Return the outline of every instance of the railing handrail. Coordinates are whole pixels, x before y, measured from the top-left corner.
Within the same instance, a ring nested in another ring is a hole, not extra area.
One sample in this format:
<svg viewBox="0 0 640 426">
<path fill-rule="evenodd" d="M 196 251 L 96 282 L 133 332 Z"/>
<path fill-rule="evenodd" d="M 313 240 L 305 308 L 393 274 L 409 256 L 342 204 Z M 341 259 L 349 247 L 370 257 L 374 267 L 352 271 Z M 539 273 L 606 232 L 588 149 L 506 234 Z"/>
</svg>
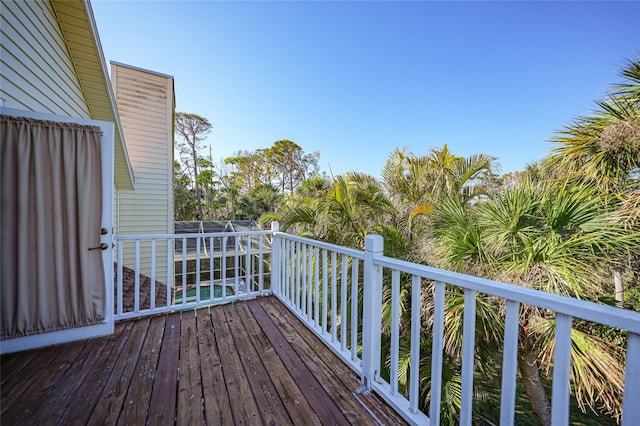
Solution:
<svg viewBox="0 0 640 426">
<path fill-rule="evenodd" d="M 294 235 L 283 232 L 273 232 L 273 235 L 285 238 L 290 240 L 308 244 L 321 249 L 325 249 L 333 251 L 340 254 L 344 254 L 360 260 L 364 260 L 365 253 L 364 251 L 350 248 L 309 238 Z"/>
<path fill-rule="evenodd" d="M 382 256 L 375 259 L 376 264 L 385 267 L 425 278 L 433 281 L 437 281 L 495 296 L 508 300 L 516 301 L 524 304 L 550 310 L 585 320 L 600 323 L 608 326 L 625 329 L 640 335 L 640 313 L 630 310 L 583 300 L 515 285 L 450 271 L 397 259 Z"/>
<path fill-rule="evenodd" d="M 386 268 L 395 269 L 413 275 L 417 275 L 427 279 L 453 285 L 529 305 L 550 310 L 577 318 L 613 327 L 625 329 L 640 335 L 640 313 L 630 310 L 583 300 L 525 287 L 510 283 L 505 283 L 475 276 L 442 269 L 385 256 L 375 257 L 375 264 Z M 275 232 L 273 236 L 280 236 L 290 240 L 308 244 L 363 260 L 366 252 L 333 244 L 281 232 Z"/>
<path fill-rule="evenodd" d="M 172 239 L 195 238 L 225 237 L 246 236 L 273 235 L 273 232 L 269 230 L 265 230 L 261 231 L 240 231 L 226 232 L 204 233 L 192 233 L 170 234 L 134 234 L 118 235 L 114 234 L 113 237 L 114 241 L 138 240 L 141 239 L 145 240 L 160 239 Z"/>
</svg>

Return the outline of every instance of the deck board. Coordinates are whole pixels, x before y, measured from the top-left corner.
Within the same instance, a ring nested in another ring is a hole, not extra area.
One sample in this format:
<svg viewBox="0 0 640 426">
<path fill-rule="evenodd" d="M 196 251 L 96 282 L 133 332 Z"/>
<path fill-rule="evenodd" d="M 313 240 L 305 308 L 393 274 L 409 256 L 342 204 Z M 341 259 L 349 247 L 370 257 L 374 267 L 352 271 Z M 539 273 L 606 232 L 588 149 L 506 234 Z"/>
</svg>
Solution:
<svg viewBox="0 0 640 426">
<path fill-rule="evenodd" d="M 178 367 L 178 381 L 177 414 L 176 416 L 178 424 L 193 425 L 204 424 L 204 416 L 202 402 L 203 401 L 200 368 L 200 363 L 197 336 L 197 322 L 195 311 L 189 311 L 182 314 L 180 345 L 180 353 Z"/>
<path fill-rule="evenodd" d="M 234 424 L 239 425 L 244 425 L 257 424 L 261 422 L 260 411 L 252 394 L 249 378 L 245 374 L 242 364 L 243 354 L 239 353 L 233 341 L 232 333 L 229 326 L 226 321 L 226 317 L 223 311 L 228 306 L 223 306 L 222 309 L 211 309 L 211 315 L 216 335 L 216 339 L 224 374 L 226 390 L 228 394 L 232 410 Z"/>
<path fill-rule="evenodd" d="M 97 403 L 88 420 L 88 425 L 116 424 L 122 410 L 125 396 L 131 382 L 133 372 L 143 345 L 150 319 L 146 318 L 132 322 L 131 333 L 127 336 L 127 340 L 121 352 L 116 355 L 114 368 Z"/>
<path fill-rule="evenodd" d="M 274 347 L 265 334 L 266 333 L 251 312 L 248 303 L 239 303 L 235 305 L 242 318 L 255 318 L 255 321 L 245 321 L 245 327 L 254 346 L 261 355 L 262 360 L 267 373 L 278 393 L 294 425 L 319 425 L 321 424 L 316 414 L 310 404 L 286 366 L 278 355 Z"/>
<path fill-rule="evenodd" d="M 360 385 L 359 378 L 349 367 L 338 359 L 332 352 L 328 351 L 323 343 L 307 328 L 283 305 L 274 298 L 268 298 L 262 305 L 267 309 L 273 308 L 272 318 L 286 319 L 289 323 L 292 337 L 299 337 L 311 350 L 306 352 L 309 356 L 308 360 L 317 359 L 322 360 L 329 372 L 328 379 L 341 378 L 340 385 L 345 386 L 348 392 L 350 391 L 354 401 L 366 408 L 379 423 L 390 424 L 403 424 L 402 418 L 393 411 L 376 395 L 354 392 Z M 319 361 L 310 365 L 318 365 Z M 286 328 L 283 323 L 283 330 Z M 351 399 L 346 395 L 347 400 Z"/>
<path fill-rule="evenodd" d="M 267 337 L 271 342 L 279 356 L 287 367 L 289 368 L 294 379 L 313 408 L 322 424 L 347 424 L 348 422 L 344 414 L 327 391 L 331 391 L 321 385 L 317 378 L 311 372 L 312 367 L 303 361 L 297 352 L 293 350 L 289 343 L 259 304 L 251 301 L 247 303 L 252 312 L 263 328 Z"/>
<path fill-rule="evenodd" d="M 149 325 L 138 361 L 133 372 L 132 378 L 125 397 L 123 409 L 118 420 L 118 424 L 130 425 L 143 424 L 146 422 L 152 391 L 156 373 L 162 339 L 164 333 L 166 317 L 162 316 L 152 317 Z"/>
<path fill-rule="evenodd" d="M 359 382 L 358 377 L 310 332 L 275 297 L 265 297 L 254 300 L 119 322 L 114 335 L 2 356 L 1 424 L 128 424 L 181 425 L 201 424 L 220 425 L 301 424 L 404 424 L 395 412 L 375 396 L 355 394 Z"/>
<path fill-rule="evenodd" d="M 153 386 L 150 403 L 147 423 L 153 425 L 170 425 L 174 424 L 175 418 L 176 394 L 176 381 L 178 366 L 180 339 L 180 317 L 177 315 L 172 315 L 167 317 L 166 325 L 164 333 L 164 338 L 159 357 L 157 374 Z"/>
<path fill-rule="evenodd" d="M 126 323 L 121 327 L 117 327 L 113 336 L 108 337 L 104 345 L 94 345 L 101 355 L 97 361 L 93 364 L 89 373 L 84 379 L 77 389 L 77 396 L 73 399 L 74 409 L 70 410 L 67 408 L 61 417 L 59 423 L 64 424 L 87 424 L 89 418 L 100 398 L 108 380 L 111 376 L 115 366 L 113 360 L 120 354 L 131 332 L 134 322 L 131 321 Z"/>
<path fill-rule="evenodd" d="M 248 378 L 249 386 L 261 417 L 264 424 L 286 424 L 291 422 L 288 413 L 269 376 L 262 361 L 261 356 L 256 350 L 251 341 L 248 335 L 244 323 L 256 321 L 252 316 L 241 318 L 238 312 L 235 308 L 236 304 L 231 304 L 225 310 L 226 322 L 230 330 L 237 350 L 236 353 L 240 360 L 244 370 L 244 375 Z"/>
</svg>

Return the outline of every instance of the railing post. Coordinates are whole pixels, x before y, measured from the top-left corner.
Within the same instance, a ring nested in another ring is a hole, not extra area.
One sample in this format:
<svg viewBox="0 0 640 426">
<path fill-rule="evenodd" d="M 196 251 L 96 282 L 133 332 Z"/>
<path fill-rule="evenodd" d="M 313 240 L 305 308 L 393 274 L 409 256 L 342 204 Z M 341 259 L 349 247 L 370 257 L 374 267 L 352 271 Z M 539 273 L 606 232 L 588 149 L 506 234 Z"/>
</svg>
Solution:
<svg viewBox="0 0 640 426">
<path fill-rule="evenodd" d="M 379 375 L 380 363 L 382 293 L 382 267 L 375 264 L 375 258 L 382 256 L 383 246 L 383 238 L 378 235 L 369 235 L 365 239 L 364 271 L 363 322 L 362 375 L 362 384 L 367 390 L 371 390 L 371 384 Z"/>
<path fill-rule="evenodd" d="M 279 222 L 273 221 L 271 224 L 272 237 L 271 248 L 271 280 L 270 278 L 271 285 L 270 285 L 272 293 L 280 294 L 281 277 L 280 272 L 280 242 L 277 234 L 279 231 Z"/>
</svg>

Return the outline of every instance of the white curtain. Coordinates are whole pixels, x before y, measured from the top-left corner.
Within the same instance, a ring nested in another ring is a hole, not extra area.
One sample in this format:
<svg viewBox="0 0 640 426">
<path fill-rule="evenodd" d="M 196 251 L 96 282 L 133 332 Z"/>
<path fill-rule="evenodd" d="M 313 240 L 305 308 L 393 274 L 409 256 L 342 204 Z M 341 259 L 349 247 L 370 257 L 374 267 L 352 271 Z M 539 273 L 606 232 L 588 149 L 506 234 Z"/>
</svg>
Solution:
<svg viewBox="0 0 640 426">
<path fill-rule="evenodd" d="M 104 276 L 100 250 L 88 250 L 100 244 L 102 184 L 101 179 L 100 128 L 96 127 L 12 117 L 0 114 L 0 298 L 1 338 L 5 339 L 98 323 L 104 321 L 105 299 Z"/>
</svg>

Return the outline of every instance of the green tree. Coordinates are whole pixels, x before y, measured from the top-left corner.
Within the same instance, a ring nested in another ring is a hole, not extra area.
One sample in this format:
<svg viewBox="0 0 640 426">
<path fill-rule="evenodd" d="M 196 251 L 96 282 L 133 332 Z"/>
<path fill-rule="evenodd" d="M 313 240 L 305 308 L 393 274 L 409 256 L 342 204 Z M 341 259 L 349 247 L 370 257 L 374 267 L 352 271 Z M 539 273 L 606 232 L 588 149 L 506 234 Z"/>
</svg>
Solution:
<svg viewBox="0 0 640 426">
<path fill-rule="evenodd" d="M 318 168 L 319 152 L 315 152 L 311 154 L 305 154 L 302 148 L 294 142 L 285 139 L 274 142 L 273 146 L 264 150 L 268 166 L 276 176 L 277 183 L 283 194 L 287 192 L 292 196 L 295 190 L 304 180 L 317 174 Z"/>
<path fill-rule="evenodd" d="M 481 154 L 476 154 L 466 158 L 453 155 L 446 144 L 440 149 L 432 148 L 427 156 L 416 156 L 409 152 L 407 148 L 397 149 L 389 156 L 381 173 L 383 185 L 398 214 L 397 226 L 409 241 L 419 239 L 420 235 L 429 232 L 429 223 L 425 221 L 431 214 L 435 206 L 443 199 L 449 197 L 456 197 L 464 203 L 468 203 L 488 193 L 495 185 L 492 170 L 496 158 Z"/>
<path fill-rule="evenodd" d="M 174 160 L 173 177 L 174 208 L 175 214 L 175 220 L 180 221 L 188 221 L 193 220 L 196 213 L 196 202 L 194 193 L 191 187 L 191 180 L 187 174 L 183 170 L 181 165 L 178 161 Z"/>
<path fill-rule="evenodd" d="M 259 221 L 262 216 L 268 214 L 275 212 L 280 200 L 282 196 L 277 189 L 272 185 L 260 185 L 247 194 L 241 195 L 237 201 L 236 206 L 236 219 L 245 220 L 252 220 Z"/>
<path fill-rule="evenodd" d="M 438 206 L 434 214 L 441 251 L 442 266 L 459 271 L 483 276 L 558 294 L 585 299 L 598 300 L 606 274 L 606 263 L 603 258 L 619 255 L 631 246 L 640 250 L 638 238 L 611 220 L 610 211 L 602 195 L 589 186 L 576 184 L 568 180 L 535 182 L 525 180 L 471 207 L 465 207 L 457 200 L 450 200 Z M 580 407 L 600 408 L 619 416 L 623 369 L 617 348 L 582 329 L 578 323 L 572 335 L 572 382 Z M 518 350 L 520 371 L 523 385 L 539 424 L 550 424 L 550 407 L 544 386 L 545 377 L 551 368 L 552 336 L 555 319 L 551 314 L 533 309 L 525 309 L 521 314 L 520 341 Z M 501 306 L 495 305 L 496 312 L 501 312 Z"/>
<path fill-rule="evenodd" d="M 234 156 L 228 157 L 224 159 L 224 163 L 230 167 L 228 173 L 232 173 L 236 178 L 238 184 L 245 193 L 249 193 L 259 186 L 270 184 L 274 177 L 263 150 L 256 150 L 255 152 L 247 151 L 237 151 Z"/>
<path fill-rule="evenodd" d="M 579 116 L 550 139 L 556 145 L 549 160 L 558 168 L 579 180 L 585 180 L 623 203 L 618 217 L 630 227 L 639 230 L 640 224 L 637 220 L 637 206 L 635 215 L 633 206 L 638 204 L 638 195 L 640 191 L 640 60 L 627 62 L 621 72 L 624 82 L 613 86 L 607 98 L 596 103 L 597 108 L 588 116 Z M 622 277 L 625 267 L 630 264 L 622 259 L 638 258 L 637 253 L 630 252 L 618 259 L 612 259 L 613 280 L 616 287 L 616 297 L 620 306 L 624 305 L 624 286 Z M 639 272 L 636 267 L 635 273 Z"/>
<path fill-rule="evenodd" d="M 563 169 L 587 179 L 607 189 L 614 190 L 624 189 L 629 180 L 637 180 L 640 169 L 640 60 L 628 62 L 621 72 L 624 82 L 613 87 L 608 97 L 604 100 L 596 102 L 597 107 L 591 115 L 577 117 L 550 139 L 556 145 L 553 149 L 551 159 L 555 164 Z"/>
<path fill-rule="evenodd" d="M 199 150 L 202 148 L 201 143 L 212 129 L 212 125 L 207 119 L 196 114 L 189 113 L 177 112 L 175 116 L 175 131 L 178 138 L 177 145 L 183 162 L 191 172 L 191 176 L 196 188 L 196 200 L 198 204 L 198 211 L 200 220 L 204 218 L 201 202 L 201 189 L 198 183 L 198 166 Z"/>
</svg>

